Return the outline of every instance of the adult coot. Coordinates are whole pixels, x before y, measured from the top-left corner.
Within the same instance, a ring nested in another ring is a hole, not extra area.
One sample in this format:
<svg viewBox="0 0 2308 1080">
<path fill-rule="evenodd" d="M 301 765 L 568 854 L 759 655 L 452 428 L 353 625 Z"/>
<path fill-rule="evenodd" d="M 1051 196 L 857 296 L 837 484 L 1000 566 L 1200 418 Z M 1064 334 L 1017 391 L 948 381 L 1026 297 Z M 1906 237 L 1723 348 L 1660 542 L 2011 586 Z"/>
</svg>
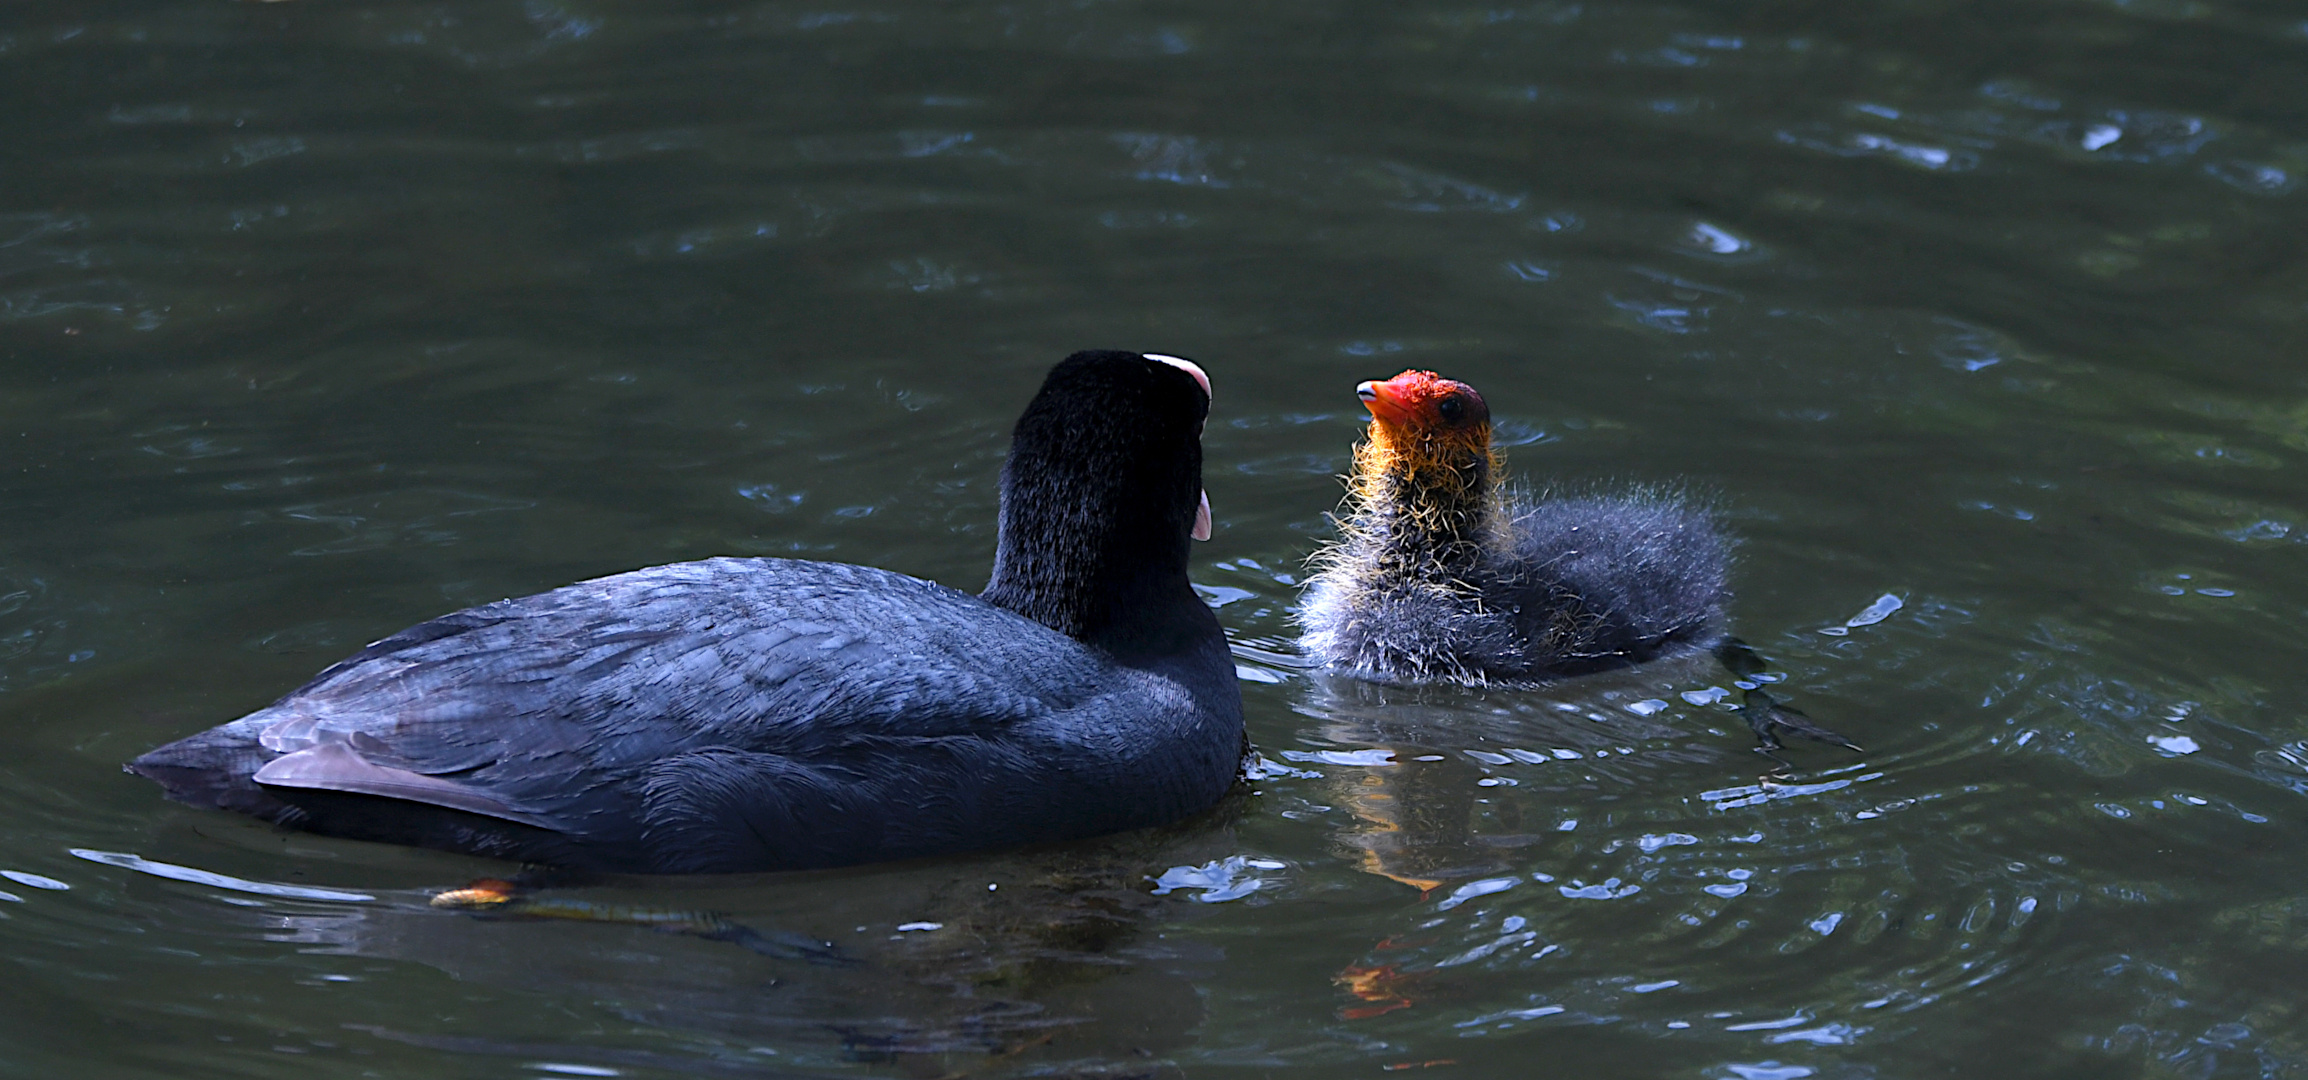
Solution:
<svg viewBox="0 0 2308 1080">
<path fill-rule="evenodd" d="M 1367 678 L 1397 682 L 1520 683 L 1583 674 L 1716 645 L 1724 639 L 1728 546 L 1703 509 L 1664 493 L 1640 491 L 1528 500 L 1504 488 L 1487 405 L 1473 387 L 1423 371 L 1407 371 L 1388 381 L 1360 383 L 1357 393 L 1372 415 L 1367 439 L 1358 446 L 1340 540 L 1320 554 L 1298 612 L 1304 650 L 1326 665 Z"/>
<path fill-rule="evenodd" d="M 1055 366 L 1017 424 L 1002 478 L 998 548 L 990 585 L 978 596 L 886 570 L 800 560 L 719 558 L 634 571 L 449 614 L 378 641 L 257 713 L 152 751 L 127 766 L 187 803 L 231 809 L 316 832 L 586 869 L 634 872 L 723 872 L 823 867 L 1066 839 L 1165 823 L 1214 804 L 1236 776 L 1244 730 L 1235 673 L 1218 623 L 1188 585 L 1188 537 L 1208 537 L 1199 437 L 1209 406 L 1209 380 L 1191 361 L 1100 350 L 1077 353 Z"/>
</svg>

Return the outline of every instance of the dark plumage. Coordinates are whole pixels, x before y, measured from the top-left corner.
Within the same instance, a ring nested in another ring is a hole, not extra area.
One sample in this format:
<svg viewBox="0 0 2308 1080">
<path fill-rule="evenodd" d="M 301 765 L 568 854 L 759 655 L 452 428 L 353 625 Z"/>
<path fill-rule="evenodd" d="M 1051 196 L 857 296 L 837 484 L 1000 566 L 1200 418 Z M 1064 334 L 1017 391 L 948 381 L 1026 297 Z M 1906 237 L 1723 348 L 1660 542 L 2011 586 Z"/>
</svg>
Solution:
<svg viewBox="0 0 2308 1080">
<path fill-rule="evenodd" d="M 1367 440 L 1356 449 L 1356 468 L 1338 542 L 1321 554 L 1298 611 L 1304 649 L 1324 664 L 1368 678 L 1400 682 L 1519 683 L 1583 674 L 1712 646 L 1724 636 L 1728 546 L 1704 510 L 1665 493 L 1639 490 L 1528 501 L 1503 487 L 1486 404 L 1468 385 L 1416 371 L 1358 388 L 1373 417 Z"/>
<path fill-rule="evenodd" d="M 1207 536 L 1199 435 L 1208 407 L 1207 379 L 1189 362 L 1122 352 L 1083 352 L 1057 365 L 1018 423 L 1003 475 L 1000 535 L 993 578 L 981 598 L 882 569 L 775 559 L 717 559 L 642 569 L 450 614 L 377 642 L 261 711 L 150 752 L 128 766 L 188 803 L 231 809 L 318 832 L 589 869 L 652 872 L 719 872 L 832 866 L 1072 838 L 1169 822 L 1213 804 L 1237 775 L 1243 714 L 1222 630 L 1186 580 L 1188 536 Z"/>
</svg>

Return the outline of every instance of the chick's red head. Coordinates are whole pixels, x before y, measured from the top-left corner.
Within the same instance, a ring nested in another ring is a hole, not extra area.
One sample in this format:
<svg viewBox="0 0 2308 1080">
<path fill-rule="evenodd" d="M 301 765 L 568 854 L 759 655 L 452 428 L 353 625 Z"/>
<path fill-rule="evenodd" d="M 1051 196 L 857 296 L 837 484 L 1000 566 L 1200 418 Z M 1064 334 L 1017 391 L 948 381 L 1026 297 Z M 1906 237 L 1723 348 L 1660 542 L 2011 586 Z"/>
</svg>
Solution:
<svg viewBox="0 0 2308 1080">
<path fill-rule="evenodd" d="M 1356 449 L 1356 487 L 1367 495 L 1377 495 L 1389 477 L 1410 481 L 1419 488 L 1474 493 L 1484 488 L 1486 477 L 1495 476 L 1498 466 L 1490 447 L 1491 425 L 1486 403 L 1470 385 L 1425 371 L 1411 370 L 1384 381 L 1365 381 L 1356 390 L 1372 417 L 1368 440 Z"/>
<path fill-rule="evenodd" d="M 1407 451 L 1424 445 L 1428 453 L 1444 453 L 1455 448 L 1487 453 L 1491 422 L 1485 401 L 1470 385 L 1426 371 L 1408 370 L 1386 381 L 1366 381 L 1358 385 L 1357 394 L 1373 417 L 1372 437 Z"/>
</svg>

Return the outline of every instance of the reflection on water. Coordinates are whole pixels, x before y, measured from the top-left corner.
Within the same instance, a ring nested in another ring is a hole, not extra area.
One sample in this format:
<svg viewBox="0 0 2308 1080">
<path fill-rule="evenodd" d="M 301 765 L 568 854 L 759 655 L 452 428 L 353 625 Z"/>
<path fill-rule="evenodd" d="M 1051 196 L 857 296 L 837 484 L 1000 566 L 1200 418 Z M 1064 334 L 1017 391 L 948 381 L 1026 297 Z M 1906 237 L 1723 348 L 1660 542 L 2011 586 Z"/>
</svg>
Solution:
<svg viewBox="0 0 2308 1080">
<path fill-rule="evenodd" d="M 2307 941 L 2292 830 L 2308 781 L 2300 637 L 2308 432 L 2304 33 L 2296 10 L 2241 2 L 1706 6 L 1418 1 L 1390 6 L 488 3 L 17 5 L 0 18 L 0 165 L 0 809 L 0 935 L 19 993 L 0 1022 L 0 1072 L 104 1076 L 615 1075 L 1329 1076 L 1376 1070 L 1780 1078 L 1921 1074 L 2282 1076 L 2308 1069 L 2293 987 Z M 1220 385 L 1206 444 L 1217 533 L 1195 575 L 1235 641 L 1260 767 L 1235 806 L 1158 836 L 825 875 L 574 885 L 556 897 L 600 910 L 690 911 L 837 942 L 865 963 L 836 969 L 612 921 L 477 919 L 426 907 L 429 893 L 512 867 L 293 835 L 164 804 L 118 762 L 263 703 L 364 642 L 442 611 L 651 563 L 721 554 L 804 554 L 982 583 L 1007 428 L 1041 368 L 1073 348 L 1108 345 L 1194 355 Z M 1736 680 L 1702 663 L 1511 693 L 1373 688 L 1305 672 L 1287 615 L 1357 429 L 1354 383 L 1410 367 L 1445 369 L 1484 387 L 1525 484 L 1678 482 L 1715 498 L 1739 537 L 1734 629 L 1774 662 L 1768 692 L 1867 747 L 1754 755 Z"/>
<path fill-rule="evenodd" d="M 1300 711 L 1323 718 L 1320 727 L 1303 736 L 1333 745 L 1373 747 L 1365 750 L 1283 751 L 1285 758 L 1323 762 L 1334 776 L 1328 797 L 1356 820 L 1339 838 L 1364 870 L 1430 894 L 1455 882 L 1499 872 L 1511 865 L 1511 852 L 1548 842 L 1548 834 L 1576 830 L 1578 821 L 1560 809 L 1589 802 L 1604 788 L 1641 784 L 1652 771 L 1698 760 L 1719 766 L 1727 750 L 1684 744 L 1676 730 L 1647 718 L 1666 703 L 1610 686 L 1617 678 L 1582 680 L 1575 684 L 1586 700 L 1507 693 L 1471 695 L 1455 690 L 1381 687 L 1323 675 Z M 1672 662 L 1647 669 L 1650 675 L 1701 664 Z"/>
<path fill-rule="evenodd" d="M 199 923 L 204 935 L 279 946 L 310 960 L 296 981 L 308 987 L 351 987 L 386 972 L 368 960 L 420 965 L 487 994 L 586 1004 L 572 1014 L 680 1034 L 678 1050 L 552 1040 L 553 1023 L 404 1027 L 374 1017 L 342 1027 L 380 1040 L 467 1055 L 554 1059 L 576 1070 L 637 1066 L 751 1076 L 782 1076 L 786 1067 L 895 1062 L 910 1076 L 981 1070 L 990 1062 L 1026 1069 L 1062 1068 L 1073 1060 L 1154 1060 L 1175 1054 L 1202 1013 L 1188 977 L 1224 955 L 1206 946 L 1163 940 L 1171 906 L 1147 894 L 1138 873 L 1164 858 L 1193 856 L 1223 834 L 1217 817 L 1190 831 L 1099 850 L 1066 849 L 955 866 L 876 872 L 863 891 L 844 886 L 839 873 L 810 875 L 817 887 L 800 890 L 720 878 L 553 890 L 480 914 L 448 911 L 420 890 L 365 892 L 262 881 L 117 852 L 75 851 L 88 862 L 199 888 L 121 886 L 136 905 L 170 919 Z M 740 904 L 744 918 L 702 908 L 635 907 L 634 899 L 651 904 Z M 841 946 L 829 951 L 788 925 L 807 925 Z M 315 1051 L 362 1045 L 355 1039 L 312 1044 Z M 755 940 L 802 943 L 801 948 L 756 948 Z M 829 912 L 828 893 L 849 897 Z"/>
</svg>

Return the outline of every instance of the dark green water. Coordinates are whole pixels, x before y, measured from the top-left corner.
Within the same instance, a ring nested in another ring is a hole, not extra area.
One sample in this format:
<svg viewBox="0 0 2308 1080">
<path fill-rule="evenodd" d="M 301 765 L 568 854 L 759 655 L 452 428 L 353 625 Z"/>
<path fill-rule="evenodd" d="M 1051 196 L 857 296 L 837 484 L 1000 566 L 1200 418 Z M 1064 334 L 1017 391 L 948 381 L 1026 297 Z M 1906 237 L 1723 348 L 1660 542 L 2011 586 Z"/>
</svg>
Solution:
<svg viewBox="0 0 2308 1080">
<path fill-rule="evenodd" d="M 1508 1077 L 2306 1077 L 2308 553 L 2308 8 L 2247 1 L 1545 4 L 918 3 L 209 3 L 12 4 L 0 32 L 0 861 L 1 1073 L 117 1077 L 893 1076 Z M 619 883 L 572 898 L 699 910 L 838 939 L 869 963 L 831 970 L 626 925 L 483 921 L 426 909 L 428 893 L 500 866 L 297 835 L 167 804 L 120 761 L 261 704 L 361 643 L 445 610 L 642 565 L 718 554 L 797 553 L 982 584 L 1007 426 L 1049 362 L 1089 345 L 1172 351 L 1204 361 L 1218 390 L 1206 443 L 1218 530 L 1196 568 L 1241 651 L 1252 737 L 1278 769 L 1209 820 L 1068 849 L 799 876 Z M 1384 693 L 1291 670 L 1287 609 L 1357 431 L 1353 384 L 1418 365 L 1483 388 L 1528 482 L 1678 482 L 1714 496 L 1741 537 L 1736 629 L 1777 664 L 1780 695 L 1868 746 L 1866 755 L 1803 747 L 1773 783 L 1703 663 L 1517 693 Z M 177 881 L 74 851 L 124 853 L 237 880 Z M 1152 892 L 1147 878 L 1208 863 L 1230 888 Z"/>
</svg>

